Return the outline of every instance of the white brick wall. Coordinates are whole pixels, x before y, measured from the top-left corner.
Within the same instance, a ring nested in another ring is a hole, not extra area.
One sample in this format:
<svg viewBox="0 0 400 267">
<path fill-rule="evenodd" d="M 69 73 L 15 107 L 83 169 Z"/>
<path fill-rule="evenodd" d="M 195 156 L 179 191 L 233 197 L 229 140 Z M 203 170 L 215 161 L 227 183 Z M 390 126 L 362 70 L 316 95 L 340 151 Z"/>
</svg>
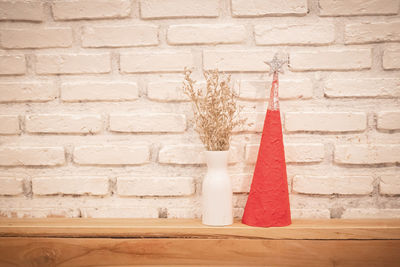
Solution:
<svg viewBox="0 0 400 267">
<path fill-rule="evenodd" d="M 2 146 L 0 149 L 0 166 L 52 166 L 61 165 L 65 163 L 64 147 L 45 147 L 13 146 Z"/>
<path fill-rule="evenodd" d="M 184 67 L 187 66 L 189 67 L 193 65 L 193 59 L 192 54 L 188 51 L 161 51 L 159 52 L 154 52 L 122 53 L 120 58 L 121 66 L 121 71 L 125 73 L 134 73 L 157 72 L 181 72 Z"/>
<path fill-rule="evenodd" d="M 2 47 L 10 49 L 31 48 L 37 48 L 68 47 L 72 45 L 72 29 L 69 27 L 51 27 L 47 28 L 34 28 L 6 29 L 0 31 Z"/>
<path fill-rule="evenodd" d="M 267 106 L 271 81 L 265 61 L 270 60 L 276 51 L 287 53 L 290 65 L 280 77 L 281 114 L 292 214 L 293 218 L 361 218 L 400 218 L 400 164 L 400 0 L 268 0 L 54 0 L 42 1 L 0 0 L 0 217 L 64 217 L 201 218 L 201 182 L 206 170 L 203 145 L 193 127 L 193 115 L 190 103 L 182 88 L 183 67 L 191 67 L 200 88 L 205 85 L 200 71 L 217 68 L 231 74 L 243 108 L 241 116 L 253 124 L 235 128 L 229 156 L 229 171 L 233 184 L 235 216 L 241 217 L 251 183 Z"/>
<path fill-rule="evenodd" d="M 141 46 L 150 46 L 159 44 L 158 35 L 158 26 L 152 25 L 147 25 L 138 25 L 110 26 L 84 27 L 82 37 L 82 47 L 118 47 Z"/>
<path fill-rule="evenodd" d="M 366 43 L 372 42 L 399 41 L 400 39 L 400 21 L 396 22 L 382 23 L 374 23 L 352 24 L 346 25 L 345 32 L 345 42 L 349 44 Z"/>
<path fill-rule="evenodd" d="M 53 100 L 58 96 L 58 91 L 55 84 L 56 83 L 43 81 L 35 81 L 31 82 L 0 82 L 0 102 L 45 102 Z"/>
<path fill-rule="evenodd" d="M 400 96 L 400 92 L 398 89 L 400 85 L 400 79 L 394 78 L 386 78 L 382 77 L 380 78 L 352 78 L 344 79 L 340 78 L 336 79 L 337 78 L 328 79 L 325 83 L 324 91 L 326 97 L 332 98 L 351 97 L 393 97 L 395 98 Z"/>
<path fill-rule="evenodd" d="M 44 15 L 43 2 L 39 1 L 25 1 L 20 0 L 16 1 L 0 1 L 0 20 L 6 20 L 27 21 L 41 21 L 44 19 Z"/>
<path fill-rule="evenodd" d="M 240 43 L 244 41 L 246 36 L 246 31 L 244 25 L 209 25 L 203 24 L 205 25 L 196 24 L 198 25 L 173 25 L 169 27 L 168 32 L 167 39 L 169 44 L 175 45 L 184 44 L 219 44 Z"/>
<path fill-rule="evenodd" d="M 328 50 L 324 49 L 318 50 L 314 49 L 311 51 L 303 52 L 299 52 L 291 54 L 290 68 L 294 71 L 326 70 L 353 70 L 370 69 L 372 60 L 371 55 L 371 49 L 350 49 L 336 50 L 330 49 Z"/>
<path fill-rule="evenodd" d="M 120 132 L 184 132 L 186 128 L 186 119 L 185 115 L 181 114 L 163 113 L 146 113 L 144 110 L 143 112 L 134 114 L 110 114 L 110 123 L 109 127 L 111 131 Z"/>
<path fill-rule="evenodd" d="M 91 81 L 71 82 L 63 82 L 61 85 L 61 99 L 66 102 L 95 101 L 130 101 L 138 99 L 138 87 L 136 82 L 122 82 L 114 81 L 100 82 L 96 82 L 96 80 Z"/>
<path fill-rule="evenodd" d="M 24 55 L 0 55 L 0 75 L 20 75 L 25 74 L 26 70 L 26 63 Z"/>
<path fill-rule="evenodd" d="M 400 129 L 400 111 L 385 111 L 378 113 L 377 122 L 377 129 L 386 130 L 396 130 Z"/>
<path fill-rule="evenodd" d="M 106 53 L 98 53 L 94 54 L 40 54 L 36 56 L 36 72 L 39 74 L 73 74 L 102 73 L 106 73 L 110 72 L 111 66 L 110 54 Z"/>
<path fill-rule="evenodd" d="M 97 115 L 79 115 L 61 114 L 63 115 L 55 114 L 33 114 L 25 117 L 25 131 L 31 133 L 94 133 L 98 133 L 102 128 L 102 121 L 101 116 Z"/>
<path fill-rule="evenodd" d="M 399 0 L 373 0 L 369 1 L 357 0 L 339 0 L 335 1 L 325 0 L 319 0 L 318 2 L 320 9 L 320 16 L 347 16 L 370 15 L 388 15 L 397 14 L 399 5 Z"/>
<path fill-rule="evenodd" d="M 335 162 L 343 164 L 377 164 L 392 163 L 396 163 L 400 162 L 400 145 L 396 144 L 376 144 L 372 145 L 336 145 L 335 147 L 334 158 Z"/>
<path fill-rule="evenodd" d="M 399 195 L 400 193 L 400 182 L 399 175 L 395 173 L 391 174 L 385 174 L 380 176 L 379 189 L 380 194 L 387 195 Z"/>
<path fill-rule="evenodd" d="M 392 49 L 386 49 L 384 50 L 383 59 L 383 68 L 386 70 L 391 70 L 400 69 L 400 48 L 394 48 Z"/>
<path fill-rule="evenodd" d="M 367 118 L 365 113 L 337 112 L 326 112 L 322 113 L 312 112 L 292 112 L 290 113 L 285 113 L 285 130 L 289 132 L 303 131 L 318 132 L 341 132 L 362 131 L 366 130 Z"/>
<path fill-rule="evenodd" d="M 78 176 L 80 177 L 34 177 L 32 180 L 32 192 L 37 195 L 45 195 L 66 194 L 83 195 L 81 194 L 100 195 L 106 195 L 109 191 L 109 183 L 108 178 L 104 177 L 84 177 Z"/>
<path fill-rule="evenodd" d="M 19 134 L 20 132 L 20 130 L 19 119 L 17 115 L 0 115 L 0 134 Z"/>
<path fill-rule="evenodd" d="M 293 191 L 306 194 L 318 194 L 327 195 L 331 194 L 356 195 L 363 195 L 372 193 L 373 187 L 373 180 L 374 180 L 372 176 L 336 176 L 332 177 L 322 176 L 311 176 L 295 175 L 293 183 Z"/>
<path fill-rule="evenodd" d="M 259 25 L 255 25 L 255 40 L 257 45 L 321 45 L 333 43 L 335 38 L 334 23 L 314 23 L 312 24 L 293 24 L 285 25 L 287 24 L 277 25 L 267 25 L 263 24 Z"/>
<path fill-rule="evenodd" d="M 264 61 L 270 60 L 273 55 L 272 51 L 256 50 L 219 50 L 203 50 L 203 66 L 205 70 L 213 69 L 217 68 L 222 71 L 229 71 L 238 72 L 242 71 L 244 72 L 248 71 L 259 72 L 265 72 L 268 68 Z"/>
<path fill-rule="evenodd" d="M 123 196 L 177 196 L 190 195 L 194 193 L 194 183 L 193 178 L 189 177 L 124 177 L 120 177 L 117 181 L 117 191 L 118 195 Z"/>
<path fill-rule="evenodd" d="M 128 17 L 131 12 L 131 2 L 128 0 L 116 0 L 112 1 L 108 0 L 100 0 L 96 1 L 86 0 L 76 0 L 70 1 L 62 0 L 60 1 L 58 0 L 53 2 L 52 6 L 52 10 L 55 20 L 67 20 L 90 19 L 100 19 L 121 18 Z"/>
<path fill-rule="evenodd" d="M 142 145 L 131 146 L 111 145 L 97 146 L 91 145 L 93 146 L 79 146 L 74 149 L 73 158 L 74 163 L 82 165 L 129 165 L 144 164 L 149 161 L 149 147 Z"/>
<path fill-rule="evenodd" d="M 299 0 L 287 1 L 283 2 L 278 0 L 269 1 L 257 0 L 232 0 L 232 15 L 239 17 L 251 17 L 285 15 L 305 15 L 307 12 L 307 1 L 303 0 Z"/>
<path fill-rule="evenodd" d="M 23 181 L 21 178 L 5 177 L 1 177 L 0 180 L 0 195 L 19 195 L 23 193 Z"/>
<path fill-rule="evenodd" d="M 204 0 L 200 2 L 196 0 L 166 0 L 162 1 L 152 0 L 140 0 L 140 14 L 143 19 L 166 18 L 173 18 L 196 17 L 217 17 L 219 13 L 219 0 Z"/>
<path fill-rule="evenodd" d="M 312 82 L 308 79 L 296 79 L 288 80 L 283 78 L 279 82 L 280 86 L 286 90 L 280 90 L 279 95 L 281 100 L 296 99 L 308 99 L 312 98 L 313 94 Z M 268 82 L 260 80 L 240 80 L 240 98 L 247 100 L 268 100 L 270 95 L 266 88 L 270 87 Z"/>
</svg>

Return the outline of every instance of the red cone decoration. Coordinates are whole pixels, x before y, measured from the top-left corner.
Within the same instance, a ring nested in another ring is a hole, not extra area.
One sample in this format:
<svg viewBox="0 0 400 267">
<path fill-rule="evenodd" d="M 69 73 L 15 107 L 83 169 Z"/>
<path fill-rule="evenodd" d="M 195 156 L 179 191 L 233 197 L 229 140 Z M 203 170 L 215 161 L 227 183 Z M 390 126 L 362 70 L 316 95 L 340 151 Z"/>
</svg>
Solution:
<svg viewBox="0 0 400 267">
<path fill-rule="evenodd" d="M 252 182 L 250 191 L 243 215 L 242 222 L 248 225 L 262 227 L 286 226 L 291 224 L 291 219 L 288 190 L 286 167 L 283 142 L 280 114 L 278 92 L 279 85 L 278 72 L 280 72 L 282 65 L 287 61 L 280 61 L 275 54 L 274 60 L 265 63 L 271 66 L 270 73 L 273 73 L 273 79 L 269 103 L 258 153 L 258 155 Z"/>
</svg>

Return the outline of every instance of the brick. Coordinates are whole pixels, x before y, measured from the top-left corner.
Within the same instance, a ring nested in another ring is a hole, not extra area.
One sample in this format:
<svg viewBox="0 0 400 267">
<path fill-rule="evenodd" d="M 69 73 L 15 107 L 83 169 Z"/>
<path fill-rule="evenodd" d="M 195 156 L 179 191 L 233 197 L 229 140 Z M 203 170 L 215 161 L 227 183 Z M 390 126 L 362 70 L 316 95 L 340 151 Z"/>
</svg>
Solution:
<svg viewBox="0 0 400 267">
<path fill-rule="evenodd" d="M 331 194 L 354 195 L 364 195 L 372 193 L 373 189 L 373 183 L 374 179 L 370 176 L 316 176 L 300 175 L 296 175 L 293 180 L 293 190 L 299 193 L 310 194 L 331 195 Z"/>
<path fill-rule="evenodd" d="M 234 175 L 231 175 L 232 183 L 232 189 L 234 193 L 247 193 L 250 191 L 251 181 L 252 183 L 253 174 L 238 174 Z"/>
<path fill-rule="evenodd" d="M 145 19 L 166 18 L 193 17 L 217 17 L 219 14 L 219 0 L 205 0 L 201 1 L 193 0 L 165 0 L 161 1 L 155 0 L 140 0 L 140 12 L 141 18 Z"/>
<path fill-rule="evenodd" d="M 203 68 L 208 70 L 217 68 L 221 71 L 247 71 L 264 72 L 269 70 L 269 66 L 264 63 L 264 61 L 269 61 L 273 56 L 273 52 L 264 51 L 258 50 L 203 50 Z"/>
<path fill-rule="evenodd" d="M 111 61 L 110 54 L 106 53 L 100 54 L 44 54 L 36 56 L 36 73 L 41 74 L 79 74 L 102 73 L 109 73 L 111 70 Z"/>
<path fill-rule="evenodd" d="M 346 79 L 328 79 L 325 84 L 324 92 L 325 96 L 330 98 L 345 97 L 400 97 L 400 79 L 392 78 L 385 78 L 368 78 Z"/>
<path fill-rule="evenodd" d="M 0 20 L 29 21 L 44 21 L 43 3 L 45 2 L 39 1 L 17 1 L 11 0 L 13 1 L 2 0 L 4 1 L 0 1 Z"/>
<path fill-rule="evenodd" d="M 285 130 L 289 132 L 299 132 L 303 131 L 316 132 L 348 132 L 365 131 L 367 124 L 367 118 L 366 113 L 360 112 L 286 112 L 285 115 Z"/>
<path fill-rule="evenodd" d="M 65 163 L 65 156 L 63 147 L 41 147 L 19 146 L 4 146 L 0 148 L 0 166 L 50 166 L 61 165 Z"/>
<path fill-rule="evenodd" d="M 101 146 L 91 145 L 86 146 L 79 146 L 75 147 L 73 154 L 73 162 L 82 165 L 133 165 L 144 164 L 149 162 L 150 152 L 149 147 L 145 145 L 137 145 L 133 146 L 123 145 L 105 145 Z"/>
<path fill-rule="evenodd" d="M 372 23 L 350 24 L 345 26 L 345 44 L 355 44 L 370 43 L 383 42 L 400 41 L 400 21 L 398 22 L 394 22 Z"/>
<path fill-rule="evenodd" d="M 299 16 L 306 15 L 308 11 L 307 2 L 306 0 L 298 0 L 286 1 L 272 0 L 268 1 L 260 0 L 232 0 L 232 15 L 235 17 L 250 17 L 271 16 L 275 16 L 279 15 L 283 16 L 290 15 L 297 15 Z"/>
<path fill-rule="evenodd" d="M 65 47 L 70 47 L 72 44 L 72 29 L 65 27 L 55 27 L 51 28 L 29 28 L 9 29 L 5 29 L 0 31 L 1 35 L 1 47 L 11 49 L 32 48 L 42 48 Z"/>
<path fill-rule="evenodd" d="M 182 81 L 168 80 L 166 81 L 149 82 L 147 86 L 147 97 L 151 100 L 163 102 L 186 102 L 190 100 L 188 96 L 184 93 Z M 201 81 L 202 82 L 197 82 L 194 86 L 196 90 L 200 90 L 205 88 L 205 82 Z"/>
<path fill-rule="evenodd" d="M 18 75 L 25 74 L 26 70 L 26 66 L 25 57 L 24 55 L 0 55 L 0 75 Z"/>
<path fill-rule="evenodd" d="M 380 175 L 379 188 L 379 190 L 380 194 L 385 195 L 399 195 L 400 193 L 400 176 L 397 174 L 388 174 L 384 175 Z"/>
<path fill-rule="evenodd" d="M 395 218 L 400 218 L 400 209 L 379 209 L 371 208 L 367 207 L 369 208 L 356 208 L 346 209 L 343 213 L 341 217 L 343 219 L 374 219 Z"/>
<path fill-rule="evenodd" d="M 383 69 L 387 70 L 391 70 L 400 69 L 400 49 L 385 49 L 383 55 L 383 60 L 382 65 L 383 63 Z"/>
<path fill-rule="evenodd" d="M 66 102 L 94 101 L 129 101 L 138 99 L 138 86 L 136 82 L 129 82 L 109 81 L 105 82 L 89 81 L 84 81 L 80 82 L 63 82 L 61 85 L 61 99 Z"/>
<path fill-rule="evenodd" d="M 400 128 L 400 112 L 398 111 L 385 111 L 383 112 L 379 112 L 377 115 L 377 129 L 384 130 L 399 130 Z"/>
<path fill-rule="evenodd" d="M 284 144 L 286 163 L 315 163 L 322 162 L 324 158 L 324 144 L 314 143 L 307 144 L 305 143 L 301 144 L 297 144 L 292 143 L 292 144 Z M 259 146 L 258 144 L 247 144 L 245 151 L 245 156 L 246 162 L 251 163 L 256 163 L 257 157 Z"/>
<path fill-rule="evenodd" d="M 233 130 L 234 133 L 239 132 L 262 132 L 265 118 L 266 115 L 265 112 L 241 112 L 240 115 L 240 119 L 246 119 L 245 123 L 243 125 L 235 127 Z"/>
<path fill-rule="evenodd" d="M 117 189 L 118 195 L 123 196 L 178 196 L 191 195 L 195 192 L 194 181 L 192 177 L 121 177 L 117 179 Z"/>
<path fill-rule="evenodd" d="M 292 80 L 283 79 L 279 81 L 280 90 L 279 91 L 279 96 L 281 100 L 298 99 L 308 99 L 312 98 L 313 94 L 313 86 L 311 80 L 307 79 L 294 79 Z M 254 100 L 265 101 L 269 99 L 269 92 L 265 89 L 270 86 L 270 82 L 259 80 L 240 80 L 239 98 L 247 100 Z"/>
<path fill-rule="evenodd" d="M 323 23 L 319 22 L 312 24 L 304 24 L 300 23 L 294 24 L 285 24 L 273 25 L 263 24 L 254 26 L 254 31 L 255 41 L 257 45 L 324 45 L 333 43 L 335 39 L 335 31 L 333 23 Z"/>
<path fill-rule="evenodd" d="M 372 0 L 368 1 L 360 0 L 338 0 L 334 1 L 328 0 L 319 0 L 320 16 L 345 16 L 368 15 L 386 15 L 397 14 L 399 5 L 399 0 Z"/>
<path fill-rule="evenodd" d="M 125 18 L 130 16 L 131 10 L 131 2 L 128 0 L 98 0 L 94 1 L 88 0 L 60 0 L 53 2 L 52 7 L 53 15 L 55 20 L 67 20 L 90 19 L 100 19 L 121 18 Z"/>
<path fill-rule="evenodd" d="M 244 41 L 246 37 L 246 28 L 242 25 L 218 24 L 193 24 L 189 25 L 173 25 L 168 28 L 167 37 L 168 43 L 173 45 L 192 44 L 225 44 L 240 43 Z"/>
<path fill-rule="evenodd" d="M 19 119 L 17 115 L 0 115 L 0 134 L 19 134 L 20 132 Z"/>
<path fill-rule="evenodd" d="M 184 68 L 193 66 L 193 58 L 192 54 L 188 51 L 159 51 L 157 52 L 148 52 L 126 53 L 121 53 L 120 57 L 121 71 L 127 73 L 135 73 L 158 72 L 183 72 Z"/>
<path fill-rule="evenodd" d="M 186 129 L 186 119 L 185 115 L 181 114 L 165 113 L 149 113 L 141 112 L 143 113 L 129 114 L 110 114 L 110 124 L 109 126 L 111 131 L 120 132 L 162 132 L 166 133 L 170 132 L 175 133 L 184 132 Z"/>
<path fill-rule="evenodd" d="M 161 148 L 159 152 L 158 159 L 159 163 L 172 164 L 184 165 L 189 164 L 206 164 L 204 153 L 205 149 L 203 145 L 196 145 L 187 144 L 183 145 L 167 145 Z M 228 158 L 228 163 L 235 163 L 239 161 L 239 156 L 237 147 L 231 147 Z"/>
<path fill-rule="evenodd" d="M 32 180 L 32 192 L 36 195 L 54 195 L 58 194 L 77 195 L 82 195 L 86 194 L 91 195 L 107 195 L 109 191 L 109 183 L 108 178 L 104 177 L 90 177 L 80 176 L 76 177 L 70 176 L 68 177 L 34 177 Z"/>
<path fill-rule="evenodd" d="M 294 71 L 302 71 L 325 70 L 355 70 L 370 69 L 372 60 L 371 53 L 371 49 L 357 49 L 335 50 L 314 50 L 315 51 L 303 52 L 295 52 L 290 55 L 290 69 Z"/>
<path fill-rule="evenodd" d="M 400 145 L 388 144 L 375 144 L 373 145 L 336 145 L 334 153 L 334 162 L 341 164 L 372 164 L 395 163 L 400 163 Z"/>
<path fill-rule="evenodd" d="M 330 211 L 327 209 L 291 209 L 291 218 L 298 219 L 330 219 Z"/>
<path fill-rule="evenodd" d="M 0 82 L 0 102 L 44 102 L 53 100 L 57 98 L 58 94 L 58 90 L 53 82 Z"/>
<path fill-rule="evenodd" d="M 158 209 L 155 207 L 151 207 L 145 206 L 147 207 L 89 207 L 81 208 L 81 214 L 83 218 L 158 218 Z"/>
<path fill-rule="evenodd" d="M 193 207 L 179 208 L 170 208 L 170 206 L 167 210 L 167 218 L 184 218 L 188 219 L 193 218 L 201 218 L 201 208 L 199 207 L 195 207 L 191 206 Z"/>
<path fill-rule="evenodd" d="M 311 144 L 304 143 L 302 144 L 288 144 L 284 146 L 285 152 L 285 156 L 286 162 L 291 163 L 318 163 L 323 161 L 325 156 L 325 152 L 324 145 L 319 143 Z"/>
<path fill-rule="evenodd" d="M 182 85 L 182 81 L 162 81 L 160 82 L 152 82 L 148 83 L 147 88 L 147 97 L 152 100 L 161 101 L 189 101 L 189 99 L 187 95 L 185 95 Z"/>
<path fill-rule="evenodd" d="M 0 210 L 0 217 L 17 218 L 76 218 L 80 217 L 80 213 L 78 209 L 68 208 L 59 208 L 61 207 L 53 208 L 28 207 L 30 208 L 9 208 Z"/>
<path fill-rule="evenodd" d="M 68 134 L 77 133 L 97 133 L 101 131 L 103 126 L 102 119 L 100 115 L 89 115 L 67 114 L 33 114 L 25 116 L 25 131 L 32 133 L 70 133 Z"/>
<path fill-rule="evenodd" d="M 3 177 L 1 178 L 0 179 L 0 195 L 19 195 L 23 193 L 23 181 L 21 178 Z"/>
<path fill-rule="evenodd" d="M 84 27 L 82 37 L 82 47 L 119 47 L 142 46 L 147 46 L 158 45 L 159 42 L 158 37 L 158 26 L 154 25 L 128 25 L 124 26 L 96 26 L 98 27 L 90 26 Z"/>
</svg>

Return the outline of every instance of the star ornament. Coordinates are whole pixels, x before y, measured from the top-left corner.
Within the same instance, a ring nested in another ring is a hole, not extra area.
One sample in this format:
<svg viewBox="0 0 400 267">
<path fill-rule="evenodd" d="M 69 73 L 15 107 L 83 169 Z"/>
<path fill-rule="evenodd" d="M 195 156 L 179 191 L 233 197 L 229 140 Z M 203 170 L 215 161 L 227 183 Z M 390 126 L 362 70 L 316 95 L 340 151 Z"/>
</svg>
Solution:
<svg viewBox="0 0 400 267">
<path fill-rule="evenodd" d="M 283 68 L 284 65 L 288 62 L 287 59 L 280 60 L 277 55 L 276 53 L 271 61 L 264 61 L 264 63 L 270 66 L 269 74 L 271 75 L 272 74 L 276 72 L 284 73 Z"/>
</svg>

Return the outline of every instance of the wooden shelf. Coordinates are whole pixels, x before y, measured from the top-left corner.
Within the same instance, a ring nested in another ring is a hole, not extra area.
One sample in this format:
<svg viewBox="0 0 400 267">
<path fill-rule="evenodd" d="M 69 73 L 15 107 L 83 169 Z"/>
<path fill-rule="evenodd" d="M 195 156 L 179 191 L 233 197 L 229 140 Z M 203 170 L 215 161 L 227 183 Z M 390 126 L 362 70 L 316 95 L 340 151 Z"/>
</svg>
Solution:
<svg viewBox="0 0 400 267">
<path fill-rule="evenodd" d="M 0 219 L 0 266 L 113 266 L 152 265 L 215 266 L 220 265 L 235 266 L 400 266 L 400 220 L 293 220 L 293 224 L 287 227 L 269 228 L 252 227 L 236 222 L 231 226 L 222 227 L 203 226 L 199 220 L 187 219 L 94 219 L 72 218 L 48 218 L 46 219 Z"/>
</svg>

